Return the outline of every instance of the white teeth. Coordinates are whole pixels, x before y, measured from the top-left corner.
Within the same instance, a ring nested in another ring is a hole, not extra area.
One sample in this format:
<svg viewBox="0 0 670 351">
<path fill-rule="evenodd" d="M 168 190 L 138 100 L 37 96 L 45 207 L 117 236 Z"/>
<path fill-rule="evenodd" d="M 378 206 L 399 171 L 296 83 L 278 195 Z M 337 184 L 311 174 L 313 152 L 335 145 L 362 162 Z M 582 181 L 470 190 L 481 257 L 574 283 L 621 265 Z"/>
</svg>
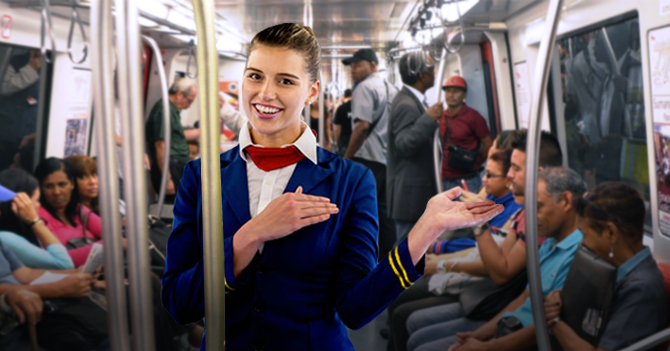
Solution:
<svg viewBox="0 0 670 351">
<path fill-rule="evenodd" d="M 260 105 L 255 105 L 256 109 L 261 113 L 271 115 L 276 113 L 279 112 L 279 109 L 268 107 Z"/>
</svg>

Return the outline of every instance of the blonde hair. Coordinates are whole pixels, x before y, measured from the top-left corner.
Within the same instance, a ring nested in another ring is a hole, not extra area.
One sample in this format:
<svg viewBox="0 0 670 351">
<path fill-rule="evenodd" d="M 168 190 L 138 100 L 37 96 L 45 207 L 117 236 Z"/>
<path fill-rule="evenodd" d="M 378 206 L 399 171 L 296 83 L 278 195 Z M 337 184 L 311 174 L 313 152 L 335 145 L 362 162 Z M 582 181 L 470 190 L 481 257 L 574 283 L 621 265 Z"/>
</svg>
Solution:
<svg viewBox="0 0 670 351">
<path fill-rule="evenodd" d="M 321 50 L 313 31 L 310 27 L 292 23 L 283 23 L 267 28 L 260 32 L 252 39 L 249 50 L 249 55 L 259 44 L 264 46 L 284 48 L 297 51 L 304 56 L 307 66 L 307 70 L 310 76 L 312 84 L 318 79 L 321 61 Z"/>
</svg>

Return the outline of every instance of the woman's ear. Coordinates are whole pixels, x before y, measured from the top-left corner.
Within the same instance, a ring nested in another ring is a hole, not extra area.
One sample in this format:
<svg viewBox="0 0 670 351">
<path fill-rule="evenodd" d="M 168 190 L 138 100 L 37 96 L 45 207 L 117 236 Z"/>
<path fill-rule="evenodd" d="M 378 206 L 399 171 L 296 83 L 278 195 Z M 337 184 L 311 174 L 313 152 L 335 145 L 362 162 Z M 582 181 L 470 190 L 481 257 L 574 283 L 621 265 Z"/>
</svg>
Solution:
<svg viewBox="0 0 670 351">
<path fill-rule="evenodd" d="M 318 98 L 319 93 L 320 89 L 320 82 L 321 81 L 317 80 L 311 85 L 308 97 L 308 101 L 310 101 L 312 102 L 317 100 Z"/>
<path fill-rule="evenodd" d="M 608 233 L 611 244 L 614 245 L 618 242 L 620 234 L 619 230 L 613 222 L 607 222 L 605 228 Z"/>
</svg>

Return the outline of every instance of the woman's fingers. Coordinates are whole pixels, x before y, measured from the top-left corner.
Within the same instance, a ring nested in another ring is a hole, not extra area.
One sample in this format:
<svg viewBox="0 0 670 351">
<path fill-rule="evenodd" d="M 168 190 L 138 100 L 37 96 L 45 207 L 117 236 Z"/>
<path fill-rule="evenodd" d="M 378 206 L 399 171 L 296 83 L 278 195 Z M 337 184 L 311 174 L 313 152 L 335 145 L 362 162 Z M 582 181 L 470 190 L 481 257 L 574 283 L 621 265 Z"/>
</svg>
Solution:
<svg viewBox="0 0 670 351">
<path fill-rule="evenodd" d="M 293 198 L 294 200 L 299 201 L 304 201 L 323 202 L 330 202 L 330 199 L 326 197 L 317 196 L 299 193 L 296 192 Z"/>
<path fill-rule="evenodd" d="M 494 202 L 490 201 L 480 201 L 476 202 L 468 202 L 464 203 L 466 209 L 472 209 L 482 207 L 494 206 L 496 205 Z"/>
<path fill-rule="evenodd" d="M 333 204 L 317 204 L 317 205 L 301 209 L 300 214 L 301 212 L 301 219 L 304 219 L 310 217 L 316 216 L 320 216 L 326 214 L 337 214 L 340 210 Z"/>
</svg>

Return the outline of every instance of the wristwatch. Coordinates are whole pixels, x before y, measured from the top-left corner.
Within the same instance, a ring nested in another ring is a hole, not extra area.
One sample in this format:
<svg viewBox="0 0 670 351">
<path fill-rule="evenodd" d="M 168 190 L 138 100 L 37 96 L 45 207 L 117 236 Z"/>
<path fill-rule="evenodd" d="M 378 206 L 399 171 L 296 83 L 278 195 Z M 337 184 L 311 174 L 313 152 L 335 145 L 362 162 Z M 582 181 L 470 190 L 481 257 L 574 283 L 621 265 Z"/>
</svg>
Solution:
<svg viewBox="0 0 670 351">
<path fill-rule="evenodd" d="M 446 273 L 446 264 L 447 260 L 439 260 L 437 264 L 437 272 L 440 273 Z"/>
<path fill-rule="evenodd" d="M 484 233 L 484 231 L 488 229 L 489 227 L 487 223 L 483 223 L 483 224 L 476 226 L 473 227 L 473 232 L 475 237 L 478 237 Z"/>
</svg>

